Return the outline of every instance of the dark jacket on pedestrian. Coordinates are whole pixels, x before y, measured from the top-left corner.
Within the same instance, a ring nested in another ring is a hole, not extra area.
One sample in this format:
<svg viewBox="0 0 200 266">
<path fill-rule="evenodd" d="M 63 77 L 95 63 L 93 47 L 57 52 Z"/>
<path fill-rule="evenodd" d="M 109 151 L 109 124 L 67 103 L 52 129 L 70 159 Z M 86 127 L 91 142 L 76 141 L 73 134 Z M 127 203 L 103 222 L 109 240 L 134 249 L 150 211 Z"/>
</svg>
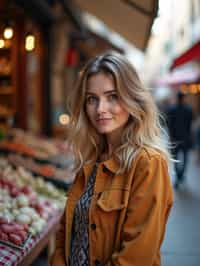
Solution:
<svg viewBox="0 0 200 266">
<path fill-rule="evenodd" d="M 192 143 L 191 130 L 192 120 L 193 116 L 191 107 L 189 105 L 180 102 L 170 107 L 167 112 L 167 122 L 171 139 L 172 142 L 183 147 L 183 148 L 187 149 L 191 148 Z"/>
</svg>

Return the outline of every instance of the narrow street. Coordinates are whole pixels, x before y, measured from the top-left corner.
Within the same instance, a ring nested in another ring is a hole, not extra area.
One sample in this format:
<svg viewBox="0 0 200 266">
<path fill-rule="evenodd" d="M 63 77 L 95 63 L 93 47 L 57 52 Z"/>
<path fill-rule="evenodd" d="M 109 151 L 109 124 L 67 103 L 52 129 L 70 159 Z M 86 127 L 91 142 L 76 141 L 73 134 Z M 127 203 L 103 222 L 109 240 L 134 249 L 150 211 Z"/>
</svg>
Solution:
<svg viewBox="0 0 200 266">
<path fill-rule="evenodd" d="M 174 192 L 174 204 L 167 227 L 166 236 L 162 248 L 162 266 L 200 266 L 200 213 L 199 209 L 200 203 L 200 166 L 195 161 L 195 155 L 192 151 L 189 157 L 189 162 L 186 174 L 186 181 L 184 185 L 178 190 Z M 172 175 L 172 183 L 174 180 L 173 173 Z"/>
</svg>

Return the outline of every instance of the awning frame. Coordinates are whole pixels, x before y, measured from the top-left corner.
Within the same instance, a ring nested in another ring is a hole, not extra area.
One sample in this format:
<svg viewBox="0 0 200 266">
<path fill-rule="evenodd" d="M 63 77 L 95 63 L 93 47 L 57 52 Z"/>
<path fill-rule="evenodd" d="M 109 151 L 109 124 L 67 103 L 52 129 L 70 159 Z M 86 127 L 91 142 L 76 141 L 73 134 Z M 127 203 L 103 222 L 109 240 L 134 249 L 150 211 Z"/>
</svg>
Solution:
<svg viewBox="0 0 200 266">
<path fill-rule="evenodd" d="M 144 1 L 136 0 L 119 0 L 117 1 L 111 0 L 107 2 L 103 0 L 101 2 L 97 1 L 81 0 L 77 0 L 73 2 L 82 12 L 86 12 L 94 16 L 105 24 L 109 28 L 123 37 L 130 43 L 140 50 L 145 51 L 147 47 L 148 42 L 151 32 L 152 25 L 154 20 L 157 15 L 158 7 L 158 0 L 148 0 Z M 111 10 L 111 13 L 108 11 Z M 110 14 L 113 12 L 113 15 Z"/>
</svg>

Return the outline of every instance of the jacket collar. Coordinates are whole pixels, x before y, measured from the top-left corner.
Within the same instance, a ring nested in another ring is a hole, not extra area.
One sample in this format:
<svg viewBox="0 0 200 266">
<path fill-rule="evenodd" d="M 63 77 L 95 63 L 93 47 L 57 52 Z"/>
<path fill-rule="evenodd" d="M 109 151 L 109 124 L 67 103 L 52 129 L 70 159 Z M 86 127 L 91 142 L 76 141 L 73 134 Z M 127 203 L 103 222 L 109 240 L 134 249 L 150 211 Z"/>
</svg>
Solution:
<svg viewBox="0 0 200 266">
<path fill-rule="evenodd" d="M 103 162 L 103 165 L 114 174 L 116 174 L 116 173 L 119 168 L 119 163 L 117 163 L 117 161 L 113 158 L 112 158 L 108 160 Z"/>
<path fill-rule="evenodd" d="M 119 167 L 119 165 L 113 157 L 111 158 L 110 159 L 103 162 L 101 162 L 99 163 L 104 165 L 103 166 L 114 174 L 116 174 L 117 171 Z M 88 177 L 90 174 L 94 165 L 94 163 L 90 162 L 92 163 L 85 164 L 83 168 L 83 170 L 85 177 Z"/>
</svg>

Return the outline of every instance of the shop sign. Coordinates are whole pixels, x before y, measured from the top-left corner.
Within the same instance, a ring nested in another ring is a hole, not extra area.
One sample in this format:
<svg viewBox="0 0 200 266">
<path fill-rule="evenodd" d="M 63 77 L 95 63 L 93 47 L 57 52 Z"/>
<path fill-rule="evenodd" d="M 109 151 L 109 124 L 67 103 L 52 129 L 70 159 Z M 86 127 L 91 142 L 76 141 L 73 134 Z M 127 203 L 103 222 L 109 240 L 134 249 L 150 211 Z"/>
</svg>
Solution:
<svg viewBox="0 0 200 266">
<path fill-rule="evenodd" d="M 71 49 L 70 47 L 66 55 L 66 65 L 72 67 L 76 67 L 78 65 L 79 61 L 79 57 L 78 53 L 76 49 L 71 47 Z"/>
<path fill-rule="evenodd" d="M 200 93 L 200 84 L 185 84 L 181 86 L 181 91 L 185 94 L 195 94 Z"/>
</svg>

